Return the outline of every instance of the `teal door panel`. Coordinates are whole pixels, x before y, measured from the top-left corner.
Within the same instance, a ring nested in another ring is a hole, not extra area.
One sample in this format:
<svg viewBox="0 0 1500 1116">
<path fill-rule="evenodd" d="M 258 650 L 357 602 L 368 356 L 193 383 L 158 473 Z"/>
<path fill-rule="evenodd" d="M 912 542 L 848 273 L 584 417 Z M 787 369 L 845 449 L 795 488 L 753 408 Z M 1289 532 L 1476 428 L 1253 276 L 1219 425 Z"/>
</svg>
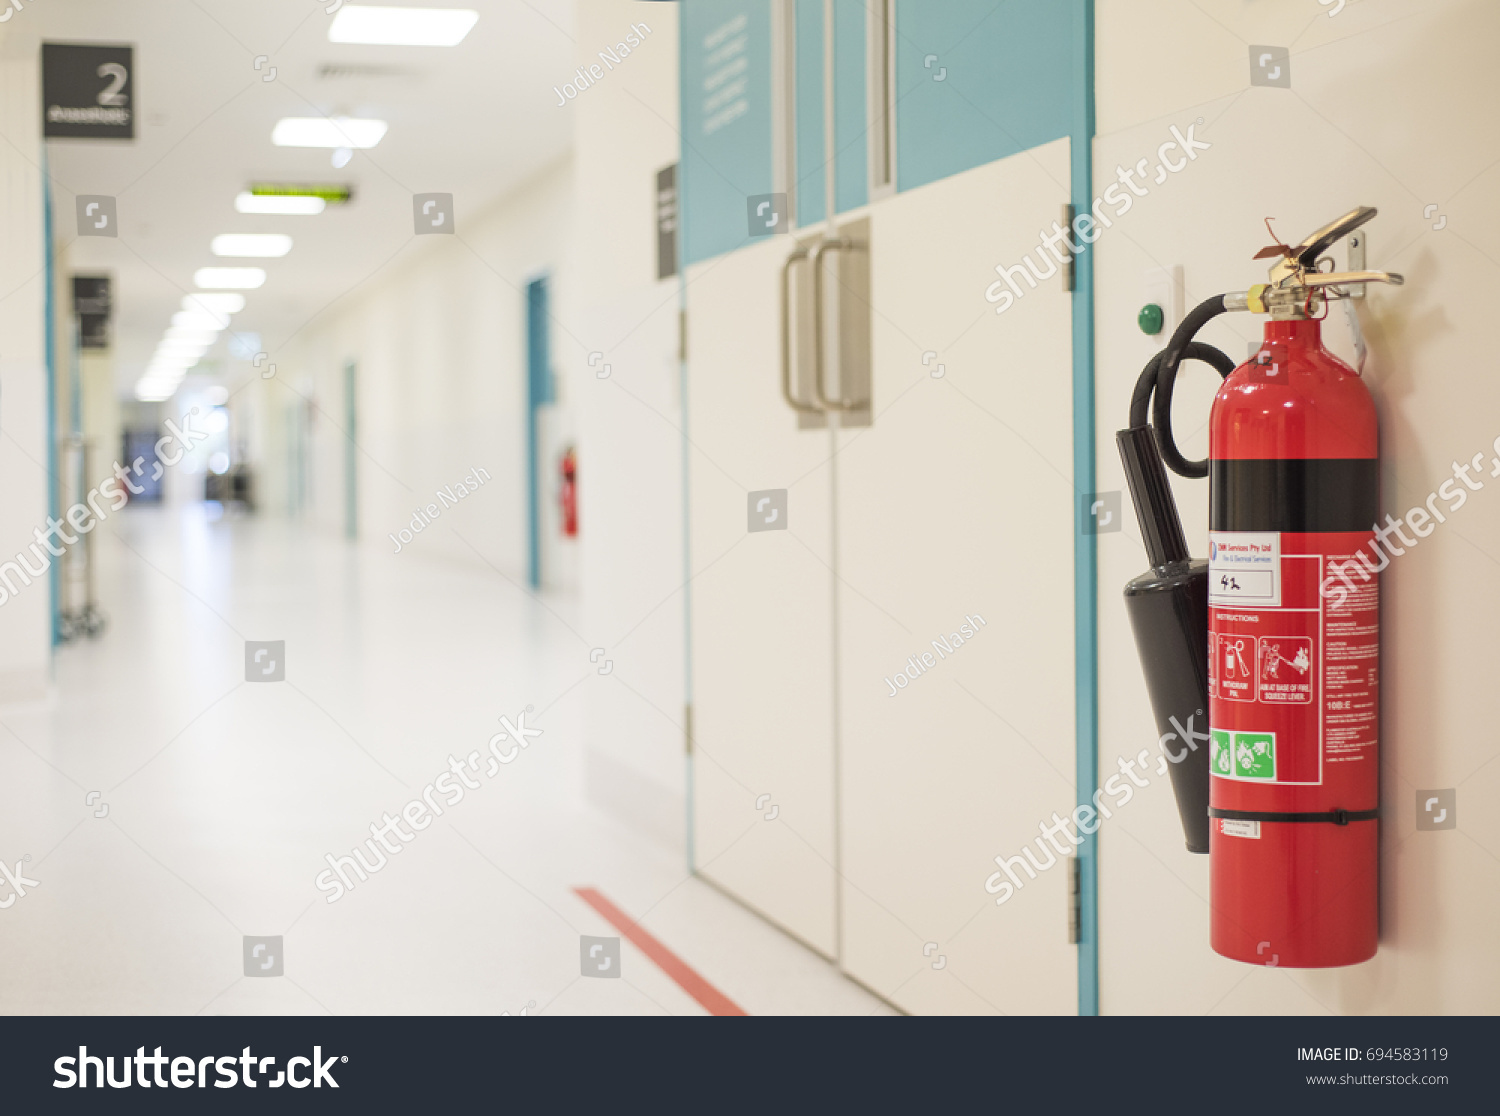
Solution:
<svg viewBox="0 0 1500 1116">
<path fill-rule="evenodd" d="M 794 36 L 795 48 L 795 108 L 796 212 L 798 226 L 814 225 L 826 219 L 826 176 L 824 99 L 824 13 L 822 0 L 796 0 Z"/>
<path fill-rule="evenodd" d="M 696 0 L 681 5 L 680 52 L 682 140 L 681 177 L 683 260 L 686 265 L 736 249 L 749 241 L 748 197 L 773 192 L 771 53 L 771 17 L 769 0 Z"/>
<path fill-rule="evenodd" d="M 1079 33 L 1076 5 L 1058 0 L 942 0 L 896 0 L 896 118 L 898 190 L 911 189 L 1071 134 L 1079 79 L 1073 45 Z"/>
<path fill-rule="evenodd" d="M 868 164 L 867 39 L 866 6 L 863 0 L 834 0 L 835 46 L 834 61 L 836 208 L 841 213 L 868 203 Z"/>
</svg>

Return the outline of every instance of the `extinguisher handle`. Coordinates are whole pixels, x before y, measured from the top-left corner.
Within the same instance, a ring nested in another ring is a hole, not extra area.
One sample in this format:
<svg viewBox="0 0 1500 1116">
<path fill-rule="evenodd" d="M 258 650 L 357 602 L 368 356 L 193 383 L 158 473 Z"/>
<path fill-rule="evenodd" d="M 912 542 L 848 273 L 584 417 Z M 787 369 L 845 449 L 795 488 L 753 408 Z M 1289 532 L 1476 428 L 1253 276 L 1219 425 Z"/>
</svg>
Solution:
<svg viewBox="0 0 1500 1116">
<path fill-rule="evenodd" d="M 1335 286 L 1340 287 L 1364 283 L 1385 283 L 1395 286 L 1404 285 L 1404 278 L 1403 274 L 1380 271 L 1362 270 L 1349 272 L 1320 273 L 1316 275 L 1309 275 L 1303 279 L 1303 285 L 1314 288 Z"/>
<path fill-rule="evenodd" d="M 1280 285 L 1303 271 L 1316 271 L 1316 260 L 1334 243 L 1373 219 L 1378 212 L 1375 207 L 1359 206 L 1312 233 L 1294 249 L 1291 257 L 1280 260 L 1272 267 L 1270 277 L 1273 285 Z"/>
</svg>

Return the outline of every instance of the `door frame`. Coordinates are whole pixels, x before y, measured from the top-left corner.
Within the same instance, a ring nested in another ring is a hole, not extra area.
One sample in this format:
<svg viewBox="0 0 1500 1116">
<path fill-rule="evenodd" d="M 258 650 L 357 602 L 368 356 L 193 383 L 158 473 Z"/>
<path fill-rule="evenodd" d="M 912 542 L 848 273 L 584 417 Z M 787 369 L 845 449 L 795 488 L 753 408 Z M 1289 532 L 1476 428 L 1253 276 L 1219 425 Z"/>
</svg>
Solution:
<svg viewBox="0 0 1500 1116">
<path fill-rule="evenodd" d="M 1077 531 L 1075 535 L 1074 580 L 1075 651 L 1075 756 L 1077 805 L 1090 805 L 1098 784 L 1098 593 L 1097 535 Z M 1096 481 L 1094 274 L 1092 244 L 1085 244 L 1076 258 L 1072 313 L 1073 405 L 1073 471 L 1076 503 L 1093 491 Z M 1093 202 L 1093 144 L 1095 133 L 1095 0 L 1072 0 L 1074 31 L 1071 41 L 1075 72 L 1082 79 L 1071 84 L 1070 128 L 1071 202 L 1076 214 L 1091 213 Z M 1098 866 L 1098 833 L 1086 834 L 1077 851 L 1079 879 L 1078 1012 L 1082 1016 L 1099 1015 Z"/>
<path fill-rule="evenodd" d="M 357 360 L 347 359 L 343 366 L 344 419 L 345 431 L 344 454 L 344 532 L 346 539 L 358 539 L 358 453 Z"/>
<path fill-rule="evenodd" d="M 551 371 L 548 327 L 550 320 L 550 297 L 549 274 L 542 273 L 526 284 L 526 386 L 525 421 L 527 516 L 527 583 L 534 591 L 541 588 L 540 472 L 539 465 L 538 410 L 555 401 L 555 387 Z"/>
</svg>

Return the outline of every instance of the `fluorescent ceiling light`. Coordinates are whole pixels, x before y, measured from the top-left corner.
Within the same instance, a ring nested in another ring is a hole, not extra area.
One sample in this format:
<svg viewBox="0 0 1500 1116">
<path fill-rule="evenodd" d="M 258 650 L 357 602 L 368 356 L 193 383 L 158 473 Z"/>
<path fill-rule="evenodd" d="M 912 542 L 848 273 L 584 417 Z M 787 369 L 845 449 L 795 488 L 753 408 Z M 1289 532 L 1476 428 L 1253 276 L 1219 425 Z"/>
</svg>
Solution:
<svg viewBox="0 0 1500 1116">
<path fill-rule="evenodd" d="M 258 195 L 242 191 L 235 199 L 235 207 L 238 212 L 246 214 L 285 215 L 316 215 L 324 210 L 326 203 L 322 197 L 295 196 Z"/>
<path fill-rule="evenodd" d="M 218 330 L 197 328 L 189 326 L 173 326 L 166 331 L 163 341 L 210 345 L 218 338 Z"/>
<path fill-rule="evenodd" d="M 180 310 L 174 314 L 171 320 L 174 328 L 209 330 L 218 331 L 227 328 L 230 318 L 228 314 L 216 313 L 206 309 Z"/>
<path fill-rule="evenodd" d="M 284 234 L 222 234 L 214 237 L 211 243 L 211 251 L 218 257 L 259 258 L 278 258 L 286 255 L 292 247 L 292 238 Z"/>
<path fill-rule="evenodd" d="M 206 267 L 197 270 L 194 274 L 194 284 L 200 288 L 217 289 L 254 289 L 262 286 L 267 275 L 263 269 L 250 267 L 239 268 L 230 267 Z"/>
<path fill-rule="evenodd" d="M 329 148 L 372 148 L 378 144 L 387 130 L 387 123 L 383 120 L 368 118 L 289 117 L 279 120 L 273 129 L 272 142 L 278 146 Z"/>
<path fill-rule="evenodd" d="M 471 9 L 408 8 L 345 5 L 336 15 L 329 27 L 329 42 L 370 45 L 453 46 L 461 42 L 479 18 L 479 13 Z"/>
<path fill-rule="evenodd" d="M 173 357 L 191 354 L 202 354 L 212 347 L 213 342 L 186 338 L 163 338 L 158 344 L 155 354 L 159 356 L 166 356 Z"/>
<path fill-rule="evenodd" d="M 183 297 L 181 304 L 182 310 L 193 313 L 208 312 L 217 315 L 228 315 L 240 312 L 245 307 L 245 299 L 243 295 L 232 293 L 214 293 L 200 292 Z"/>
</svg>

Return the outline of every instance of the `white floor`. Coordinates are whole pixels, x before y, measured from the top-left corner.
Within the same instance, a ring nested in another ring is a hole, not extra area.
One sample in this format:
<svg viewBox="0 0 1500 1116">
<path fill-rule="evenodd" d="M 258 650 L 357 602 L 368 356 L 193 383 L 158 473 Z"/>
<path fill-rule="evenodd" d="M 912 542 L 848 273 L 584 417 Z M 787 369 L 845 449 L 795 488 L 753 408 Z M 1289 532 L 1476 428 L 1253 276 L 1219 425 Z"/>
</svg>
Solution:
<svg viewBox="0 0 1500 1116">
<path fill-rule="evenodd" d="M 247 1013 L 704 1014 L 700 1006 L 631 943 L 622 942 L 621 979 L 581 978 L 579 936 L 618 934 L 571 890 L 593 885 L 748 1013 L 884 1013 L 890 1010 L 818 957 L 686 872 L 682 858 L 586 803 L 575 643 L 562 627 L 570 601 L 532 599 L 490 569 L 359 547 L 295 524 L 249 518 L 213 520 L 200 504 L 178 509 L 127 509 L 99 532 L 101 595 L 111 622 L 102 638 L 59 649 L 48 701 L 0 707 L 0 858 L 38 883 L 0 913 L 0 1013 Z M 448 758 L 485 750 L 500 721 L 528 707 L 543 736 L 491 777 L 482 759 L 471 778 L 480 784 L 391 856 L 389 865 L 331 905 L 314 884 L 328 853 L 346 856 L 386 811 L 395 814 L 447 768 Z M 286 640 L 286 682 L 257 684 L 245 680 L 245 640 Z M 284 977 L 245 977 L 243 938 L 283 935 Z"/>
</svg>

